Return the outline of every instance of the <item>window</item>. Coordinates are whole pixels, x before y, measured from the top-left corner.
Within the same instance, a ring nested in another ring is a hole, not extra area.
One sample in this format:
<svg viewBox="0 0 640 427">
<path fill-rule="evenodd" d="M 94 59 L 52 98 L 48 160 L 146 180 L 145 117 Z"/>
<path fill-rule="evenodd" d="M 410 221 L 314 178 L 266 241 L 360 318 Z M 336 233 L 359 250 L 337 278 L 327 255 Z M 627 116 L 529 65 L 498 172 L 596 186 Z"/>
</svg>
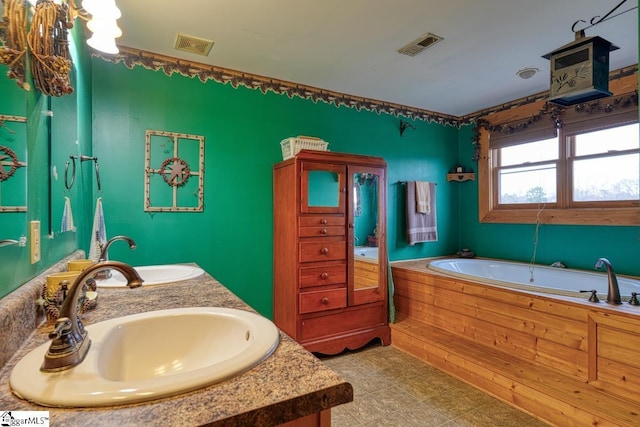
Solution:
<svg viewBox="0 0 640 427">
<path fill-rule="evenodd" d="M 501 148 L 497 148 L 494 156 L 497 160 L 497 165 L 494 170 L 495 171 L 498 191 L 498 206 L 534 203 L 556 203 L 556 196 L 558 163 L 559 159 L 558 138 L 554 138 Z"/>
<path fill-rule="evenodd" d="M 605 207 L 609 202 L 624 201 L 633 201 L 637 202 L 640 198 L 639 184 L 640 170 L 639 142 L 640 138 L 638 123 L 608 129 L 580 134 L 568 137 L 571 151 L 570 161 L 572 181 L 572 203 L 577 206 L 582 202 L 601 202 Z"/>
<path fill-rule="evenodd" d="M 607 225 L 640 225 L 640 142 L 637 100 L 628 95 L 603 99 L 599 104 L 585 104 L 590 110 L 567 106 L 552 120 L 548 111 L 536 116 L 534 108 L 541 110 L 542 103 L 518 108 L 523 112 L 512 110 L 486 118 L 491 130 L 480 128 L 479 188 L 479 218 L 481 222 L 516 223 L 594 224 Z M 508 121 L 500 126 L 496 125 L 500 117 L 510 117 Z M 634 99 L 635 103 L 620 107 L 622 100 Z"/>
<path fill-rule="evenodd" d="M 497 190 L 497 207 L 509 207 L 514 205 L 543 204 L 547 207 L 577 207 L 584 205 L 603 207 L 618 205 L 637 205 L 640 198 L 639 186 L 640 168 L 639 129 L 638 122 L 589 132 L 569 134 L 560 128 L 558 136 L 554 138 L 495 148 L 492 157 L 497 161 L 494 170 L 494 180 Z"/>
</svg>

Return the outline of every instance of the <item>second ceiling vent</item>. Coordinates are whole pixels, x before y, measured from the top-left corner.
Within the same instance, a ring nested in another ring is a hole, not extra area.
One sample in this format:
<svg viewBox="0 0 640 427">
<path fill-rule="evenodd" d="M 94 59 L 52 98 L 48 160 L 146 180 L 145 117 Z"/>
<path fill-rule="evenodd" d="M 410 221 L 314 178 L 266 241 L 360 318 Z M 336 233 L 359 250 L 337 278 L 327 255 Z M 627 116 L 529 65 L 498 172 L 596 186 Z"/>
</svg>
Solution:
<svg viewBox="0 0 640 427">
<path fill-rule="evenodd" d="M 427 49 L 443 39 L 443 38 L 439 36 L 432 33 L 426 33 L 417 39 L 406 45 L 398 50 L 399 53 L 407 55 L 413 57 Z"/>
<path fill-rule="evenodd" d="M 204 56 L 208 55 L 214 43 L 213 41 L 200 38 L 183 34 L 178 34 L 175 43 L 174 47 L 175 49 L 197 54 Z"/>
</svg>

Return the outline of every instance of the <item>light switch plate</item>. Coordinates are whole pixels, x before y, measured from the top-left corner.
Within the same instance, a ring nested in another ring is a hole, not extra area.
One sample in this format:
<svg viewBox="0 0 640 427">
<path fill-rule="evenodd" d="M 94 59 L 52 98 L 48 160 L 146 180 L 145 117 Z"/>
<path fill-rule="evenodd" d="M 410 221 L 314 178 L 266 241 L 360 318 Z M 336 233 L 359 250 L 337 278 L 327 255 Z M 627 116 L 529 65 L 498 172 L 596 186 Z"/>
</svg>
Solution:
<svg viewBox="0 0 640 427">
<path fill-rule="evenodd" d="M 30 252 L 31 264 L 34 264 L 40 261 L 41 257 L 41 234 L 40 221 L 35 221 L 30 221 L 30 241 L 31 243 L 30 248 Z"/>
</svg>

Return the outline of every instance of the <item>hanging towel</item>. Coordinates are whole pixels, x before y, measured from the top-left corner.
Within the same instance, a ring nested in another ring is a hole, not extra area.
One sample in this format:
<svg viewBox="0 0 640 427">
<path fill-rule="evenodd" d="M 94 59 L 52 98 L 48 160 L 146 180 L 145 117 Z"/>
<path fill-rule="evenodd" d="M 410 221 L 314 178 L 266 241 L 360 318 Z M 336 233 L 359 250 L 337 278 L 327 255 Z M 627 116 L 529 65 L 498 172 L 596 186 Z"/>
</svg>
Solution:
<svg viewBox="0 0 640 427">
<path fill-rule="evenodd" d="M 420 213 L 429 214 L 430 212 L 430 196 L 431 192 L 429 183 L 422 181 L 416 181 L 416 187 L 415 185 L 416 193 L 416 212 Z"/>
<path fill-rule="evenodd" d="M 388 285 L 388 317 L 390 323 L 395 323 L 396 313 L 395 309 L 394 296 L 395 290 L 392 272 L 391 263 L 387 261 L 388 277 L 387 281 Z"/>
<path fill-rule="evenodd" d="M 96 261 L 100 258 L 101 248 L 107 243 L 104 215 L 102 203 L 102 199 L 98 198 L 97 200 L 91 237 L 90 249 L 89 254 L 89 259 Z"/>
<path fill-rule="evenodd" d="M 76 226 L 75 228 L 71 204 L 69 197 L 65 197 L 65 201 L 61 224 L 61 232 L 76 231 Z"/>
<path fill-rule="evenodd" d="M 429 213 L 420 213 L 416 212 L 416 181 L 407 181 L 406 187 L 407 191 L 407 239 L 410 246 L 416 243 L 438 241 L 437 230 L 436 201 L 435 183 L 428 183 L 430 196 L 429 201 Z"/>
</svg>

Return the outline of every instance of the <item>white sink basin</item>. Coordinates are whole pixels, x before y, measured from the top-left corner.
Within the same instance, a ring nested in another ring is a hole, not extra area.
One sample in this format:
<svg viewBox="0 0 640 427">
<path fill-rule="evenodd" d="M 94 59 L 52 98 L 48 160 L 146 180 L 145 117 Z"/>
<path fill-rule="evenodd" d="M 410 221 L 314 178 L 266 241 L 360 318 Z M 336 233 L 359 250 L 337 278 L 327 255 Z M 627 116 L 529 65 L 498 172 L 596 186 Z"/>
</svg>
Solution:
<svg viewBox="0 0 640 427">
<path fill-rule="evenodd" d="M 204 274 L 204 270 L 194 266 L 174 264 L 168 264 L 164 265 L 160 265 L 142 266 L 134 267 L 143 280 L 142 286 L 148 286 L 161 285 L 183 281 L 198 278 Z M 96 281 L 97 286 L 101 288 L 126 287 L 126 281 L 123 275 L 116 270 L 112 270 L 112 274 L 110 278 Z"/>
<path fill-rule="evenodd" d="M 87 326 L 91 346 L 83 362 L 68 370 L 51 373 L 39 371 L 49 345 L 49 341 L 29 353 L 14 367 L 10 377 L 10 386 L 16 395 L 26 400 L 46 406 L 79 407 L 111 406 L 152 400 L 201 388 L 240 374 L 256 366 L 274 352 L 279 342 L 279 331 L 271 321 L 257 314 L 241 310 L 213 307 L 195 307 L 155 311 L 117 318 Z"/>
</svg>

